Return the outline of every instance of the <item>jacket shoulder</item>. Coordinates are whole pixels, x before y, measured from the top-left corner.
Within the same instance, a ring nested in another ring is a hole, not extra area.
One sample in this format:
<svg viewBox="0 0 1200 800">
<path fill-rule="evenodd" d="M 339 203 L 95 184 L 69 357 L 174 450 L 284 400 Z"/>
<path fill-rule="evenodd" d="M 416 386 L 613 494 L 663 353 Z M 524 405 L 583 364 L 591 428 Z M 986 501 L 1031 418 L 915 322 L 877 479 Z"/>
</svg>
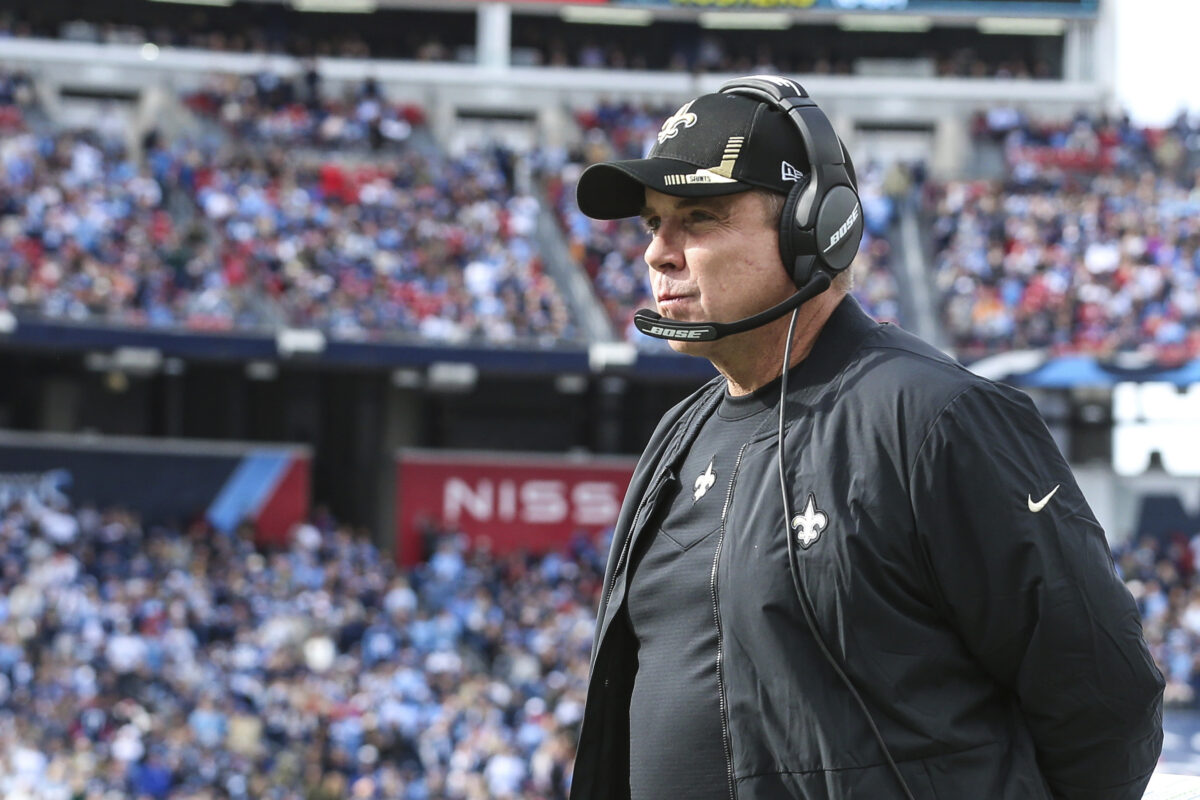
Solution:
<svg viewBox="0 0 1200 800">
<path fill-rule="evenodd" d="M 937 348 L 914 335 L 892 325 L 881 325 L 874 335 L 865 342 L 855 365 L 851 367 L 852 377 L 864 392 L 869 392 L 877 398 L 894 397 L 936 414 L 956 397 L 969 389 L 997 390 L 1003 393 L 1018 391 L 977 375 Z"/>
<path fill-rule="evenodd" d="M 911 462 L 929 435 L 952 409 L 965 418 L 987 419 L 1024 427 L 1042 420 L 1032 400 L 1024 391 L 977 375 L 928 343 L 891 325 L 882 326 L 864 343 L 856 358 L 843 374 L 837 401 L 855 420 L 856 425 L 864 430 L 871 430 L 908 455 L 905 460 Z"/>
</svg>

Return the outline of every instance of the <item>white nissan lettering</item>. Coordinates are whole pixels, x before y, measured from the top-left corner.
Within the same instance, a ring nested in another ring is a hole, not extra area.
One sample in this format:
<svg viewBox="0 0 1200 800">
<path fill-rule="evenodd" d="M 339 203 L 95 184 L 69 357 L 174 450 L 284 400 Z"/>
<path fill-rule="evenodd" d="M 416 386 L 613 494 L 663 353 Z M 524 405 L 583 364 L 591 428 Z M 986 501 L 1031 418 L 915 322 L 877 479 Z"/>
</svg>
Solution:
<svg viewBox="0 0 1200 800">
<path fill-rule="evenodd" d="M 859 212 L 859 207 L 857 203 L 849 216 L 831 237 L 829 245 L 825 248 L 823 252 L 829 252 L 844 236 L 850 229 L 858 218 Z"/>
<path fill-rule="evenodd" d="M 616 522 L 624 489 L 619 484 L 607 481 L 581 481 L 572 485 L 568 481 L 545 479 L 516 480 L 508 479 L 495 480 L 483 478 L 472 481 L 454 476 L 447 480 L 443 488 L 443 516 L 449 521 L 458 522 L 468 517 L 481 522 L 521 522 L 529 524 L 559 524 L 568 520 L 581 525 L 607 525 Z"/>
<path fill-rule="evenodd" d="M 616 521 L 619 514 L 622 496 L 620 486 L 609 482 L 599 481 L 584 481 L 575 485 L 571 491 L 572 516 L 574 523 L 581 525 L 610 525 Z"/>
<path fill-rule="evenodd" d="M 563 481 L 549 480 L 531 480 L 522 484 L 520 491 L 522 510 L 521 521 L 534 524 L 552 524 L 561 522 L 568 518 L 569 506 L 566 495 L 566 485 Z"/>
</svg>

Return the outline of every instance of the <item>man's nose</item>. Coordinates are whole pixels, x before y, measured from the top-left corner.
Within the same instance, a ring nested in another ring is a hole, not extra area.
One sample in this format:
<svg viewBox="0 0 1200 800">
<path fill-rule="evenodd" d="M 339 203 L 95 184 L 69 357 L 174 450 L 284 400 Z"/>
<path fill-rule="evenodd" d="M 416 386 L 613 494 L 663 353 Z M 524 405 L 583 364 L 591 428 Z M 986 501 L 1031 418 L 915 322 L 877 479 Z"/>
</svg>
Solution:
<svg viewBox="0 0 1200 800">
<path fill-rule="evenodd" d="M 654 235 L 646 249 L 644 256 L 646 262 L 651 269 L 662 271 L 678 269 L 683 265 L 683 256 L 681 239 L 674 227 L 664 221 Z"/>
</svg>

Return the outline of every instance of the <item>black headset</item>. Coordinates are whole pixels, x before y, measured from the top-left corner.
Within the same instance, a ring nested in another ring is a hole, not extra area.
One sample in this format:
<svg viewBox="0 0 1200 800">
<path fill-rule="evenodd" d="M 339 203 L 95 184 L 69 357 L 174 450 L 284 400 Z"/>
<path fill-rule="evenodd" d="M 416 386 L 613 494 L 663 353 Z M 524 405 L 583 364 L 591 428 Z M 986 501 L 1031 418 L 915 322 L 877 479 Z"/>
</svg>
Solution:
<svg viewBox="0 0 1200 800">
<path fill-rule="evenodd" d="M 643 309 L 637 311 L 632 322 L 642 333 L 657 338 L 679 341 L 710 341 L 759 327 L 779 318 L 827 289 L 835 276 L 849 267 L 856 255 L 864 230 L 862 210 L 856 187 L 856 177 L 850 157 L 826 116 L 798 83 L 780 76 L 756 75 L 725 82 L 718 92 L 748 96 L 785 113 L 795 126 L 803 142 L 811 169 L 806 180 L 797 180 L 786 199 L 779 225 L 779 245 L 782 261 L 798 291 L 793 296 L 757 314 L 732 322 L 681 322 L 663 319 L 655 310 Z"/>
<path fill-rule="evenodd" d="M 780 76 L 757 75 L 730 80 L 720 87 L 719 92 L 746 96 L 768 104 L 786 114 L 802 138 L 810 164 L 810 175 L 806 181 L 798 181 L 787 197 L 780 220 L 779 239 L 782 260 L 798 288 L 804 287 L 818 270 L 835 275 L 848 268 L 856 255 L 863 233 L 863 221 L 853 165 L 845 148 L 825 114 L 798 83 Z"/>
</svg>

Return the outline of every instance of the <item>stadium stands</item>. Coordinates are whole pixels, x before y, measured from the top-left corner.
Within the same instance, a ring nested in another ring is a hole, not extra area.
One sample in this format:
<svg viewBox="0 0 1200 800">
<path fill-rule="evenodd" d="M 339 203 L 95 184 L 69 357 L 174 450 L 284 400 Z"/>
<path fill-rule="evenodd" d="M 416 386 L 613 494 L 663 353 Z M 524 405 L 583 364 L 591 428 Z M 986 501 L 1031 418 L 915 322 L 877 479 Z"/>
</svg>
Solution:
<svg viewBox="0 0 1200 800">
<path fill-rule="evenodd" d="M 557 288 L 545 274 L 531 239 L 539 201 L 513 187 L 511 156 L 499 149 L 479 150 L 454 159 L 413 141 L 424 122 L 421 108 L 386 103 L 373 81 L 344 99 L 324 100 L 319 79 L 307 75 L 295 85 L 267 71 L 253 77 L 213 76 L 182 100 L 213 127 L 209 135 L 165 142 L 155 131 L 146 137 L 141 162 L 118 140 L 98 132 L 25 133 L 8 141 L 1 188 L 9 198 L 10 220 L 0 239 L 7 253 L 0 305 L 46 318 L 209 331 L 318 327 L 338 339 L 371 340 L 406 334 L 429 341 L 554 344 L 577 337 Z M 656 347 L 629 326 L 633 310 L 650 305 L 642 256 L 646 238 L 635 220 L 604 223 L 584 219 L 574 205 L 574 180 L 583 165 L 576 159 L 550 175 L 546 190 L 559 211 L 575 256 L 592 278 L 598 297 L 620 332 L 645 347 Z M 863 189 L 870 225 L 858 266 L 859 297 L 878 317 L 898 319 L 895 281 L 886 268 L 894 200 L 883 191 L 881 170 L 865 170 Z M 667 110 L 604 103 L 577 119 L 586 134 L 581 161 L 642 153 Z M 15 199 L 35 177 L 46 200 L 18 210 Z M 298 148 L 305 157 L 284 159 L 280 148 Z"/>
<path fill-rule="evenodd" d="M 708 376 L 669 371 L 699 361 L 661 355 L 667 345 L 632 332 L 631 311 L 649 305 L 640 225 L 589 221 L 574 207 L 574 180 L 598 158 L 641 155 L 671 107 L 610 99 L 578 115 L 583 144 L 567 158 L 544 147 L 528 154 L 544 195 L 517 180 L 510 151 L 488 145 L 449 156 L 433 143 L 423 105 L 389 102 L 386 90 L 358 73 L 423 71 L 413 85 L 435 120 L 465 109 L 504 114 L 475 95 L 478 26 L 474 12 L 379 10 L 377 16 L 302 14 L 283 4 L 238 2 L 236 10 L 113 1 L 18 0 L 0 13 L 0 39 L 44 37 L 67 49 L 71 42 L 194 48 L 188 57 L 224 54 L 252 74 L 196 80 L 194 73 L 120 62 L 121 76 L 144 69 L 155 85 L 185 86 L 181 100 L 202 122 L 187 140 L 156 132 L 137 142 L 105 118 L 99 134 L 55 129 L 38 106 L 36 73 L 0 64 L 0 344 L 22 379 L 0 387 L 0 426 L 125 429 L 141 433 L 285 438 L 314 444 L 314 495 L 371 521 L 396 487 L 346 491 L 347 476 L 372 476 L 397 445 L 634 451 L 674 390 Z M 318 511 L 284 551 L 255 551 L 246 528 L 231 537 L 203 526 L 149 528 L 125 510 L 53 508 L 0 498 L 0 796 L 17 800 L 98 800 L 566 798 L 605 549 L 602 542 L 572 541 L 567 552 L 509 558 L 469 549 L 454 531 L 431 530 L 424 565 L 397 571 L 363 533 Z M 910 192 L 924 196 L 943 313 L 959 356 L 968 361 L 1018 346 L 1173 363 L 1199 355 L 1200 132 L 1185 122 L 1161 132 L 1102 117 L 1041 126 L 1007 105 L 979 115 L 977 145 L 1004 155 L 1001 179 L 927 184 L 899 165 L 859 164 L 867 232 L 856 266 L 856 294 L 874 316 L 902 322 L 894 218 Z M 912 36 L 800 24 L 787 31 L 704 32 L 692 21 L 617 30 L 517 15 L 512 18 L 512 83 L 498 82 L 495 95 L 549 116 L 622 91 L 610 69 L 661 70 L 629 94 L 658 99 L 718 80 L 712 72 L 776 70 L 817 76 L 842 122 L 928 131 L 936 144 L 962 106 L 1025 92 L 1032 106 L 1110 98 L 1089 66 L 1065 64 L 1063 37 L 982 35 L 963 25 Z M 1195 709 L 1200 698 L 1200 540 L 1187 531 L 1113 546 L 1119 567 L 1135 596 L 1173 708 Z M 548 201 L 619 335 L 643 348 L 636 365 L 595 366 L 531 238 L 537 212 Z M 1104 442 L 1077 450 L 1107 467 L 1106 394 L 1075 404 L 1061 388 L 1092 384 L 1073 375 L 1044 392 L 1061 401 L 1055 428 Z M 282 327 L 319 327 L 334 341 L 328 362 L 292 357 L 268 335 Z M 119 59 L 90 71 L 65 58 L 52 89 L 102 93 Z M 127 381 L 114 352 L 120 344 L 159 348 L 167 362 Z M 431 360 L 484 365 L 458 388 L 433 390 Z M 270 71 L 275 53 L 300 55 L 294 79 Z M 194 419 L 227 415 L 237 421 L 213 433 Z M 546 356 L 564 341 L 580 351 L 570 362 Z M 366 356 L 380 342 L 429 346 Z M 1076 55 L 1099 50 L 1085 21 Z M 63 357 L 67 342 L 108 367 Z M 896 75 L 913 78 L 911 92 L 894 93 Z M 539 94 L 542 74 L 561 94 Z M 105 325 L 135 336 L 112 340 Z"/>
<path fill-rule="evenodd" d="M 1173 365 L 1200 355 L 1200 259 L 1197 248 L 1200 212 L 1195 169 L 1200 146 L 1186 119 L 1170 130 L 1142 130 L 1123 120 L 1078 118 L 1068 125 L 1035 126 L 1015 114 L 994 114 L 979 127 L 980 138 L 1003 140 L 1007 166 L 1004 177 L 996 180 L 951 181 L 933 190 L 929 204 L 935 250 L 934 277 L 940 292 L 944 323 L 962 359 L 969 360 L 1011 348 L 1043 348 L 1054 354 L 1081 353 L 1108 359 L 1123 353 L 1140 355 L 1151 361 Z"/>
<path fill-rule="evenodd" d="M 397 571 L 361 534 L 322 515 L 296 529 L 289 549 L 256 553 L 246 531 L 224 536 L 199 523 L 183 528 L 143 528 L 135 516 L 120 510 L 51 508 L 34 501 L 16 501 L 0 510 L 0 793 L 11 800 L 143 798 L 262 800 L 431 800 L 435 798 L 565 798 L 586 677 L 604 553 L 581 539 L 567 553 L 496 558 L 483 551 L 467 552 L 453 532 L 431 532 L 428 562 L 412 572 Z"/>
<path fill-rule="evenodd" d="M 386 101 L 376 81 L 368 80 L 348 97 L 328 98 L 318 71 L 310 65 L 297 82 L 284 79 L 270 70 L 264 70 L 252 77 L 229 75 L 211 75 L 201 89 L 188 93 L 183 99 L 186 106 L 203 118 L 217 122 L 234 142 L 261 145 L 297 146 L 303 145 L 352 153 L 361 150 L 376 152 L 387 146 L 401 143 L 408 139 L 414 128 L 425 125 L 424 111 L 418 106 L 410 104 L 393 104 Z"/>
<path fill-rule="evenodd" d="M 351 107 L 294 103 L 265 75 L 245 87 L 236 81 L 190 96 L 192 106 L 217 115 L 236 137 L 165 142 L 151 135 L 141 162 L 120 141 L 95 133 L 25 133 L 4 140 L 0 192 L 7 221 L 0 235 L 0 248 L 7 256 L 0 265 L 0 307 L 57 319 L 207 330 L 270 330 L 283 325 L 320 328 L 339 339 L 368 340 L 409 334 L 430 341 L 549 344 L 574 338 L 571 320 L 531 241 L 539 201 L 514 189 L 503 152 L 479 150 L 453 159 L 407 141 L 413 125 L 421 125 L 419 109 L 392 107 L 365 91 Z M 386 159 L 347 159 L 356 146 L 365 153 L 387 146 Z M 318 145 L 316 153 L 286 156 L 282 146 Z"/>
</svg>

